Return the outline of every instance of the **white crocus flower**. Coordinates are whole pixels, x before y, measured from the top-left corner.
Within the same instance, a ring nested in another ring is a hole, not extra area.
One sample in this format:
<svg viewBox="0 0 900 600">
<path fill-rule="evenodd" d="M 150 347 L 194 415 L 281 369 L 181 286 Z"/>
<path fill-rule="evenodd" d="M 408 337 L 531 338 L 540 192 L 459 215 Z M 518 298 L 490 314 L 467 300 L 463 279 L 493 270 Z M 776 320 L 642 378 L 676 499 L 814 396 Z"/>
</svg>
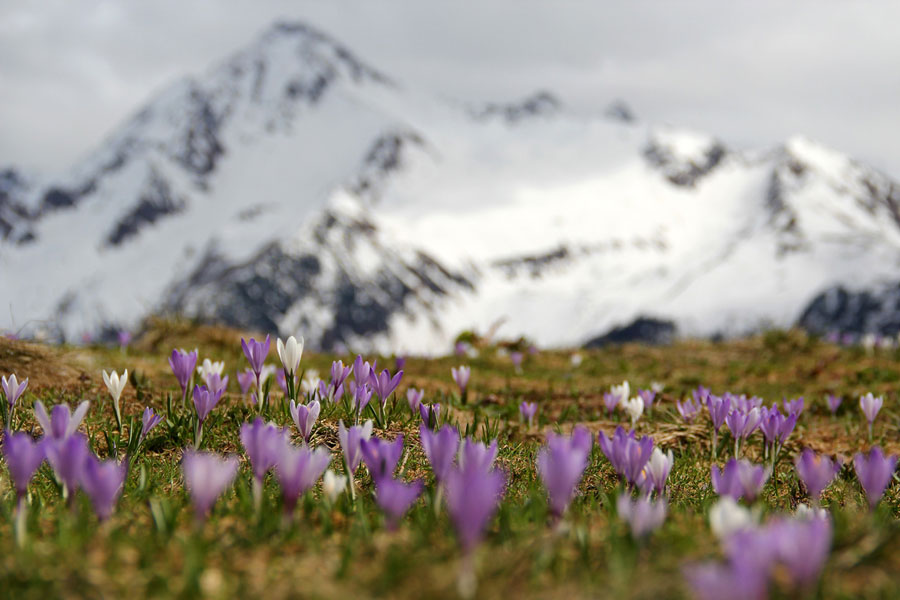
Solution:
<svg viewBox="0 0 900 600">
<path fill-rule="evenodd" d="M 644 408 L 644 401 L 639 397 L 634 397 L 629 400 L 627 400 L 622 404 L 623 408 L 630 417 L 632 424 L 633 428 L 642 415 Z"/>
<path fill-rule="evenodd" d="M 224 371 L 225 366 L 223 361 L 212 362 L 209 358 L 205 358 L 200 366 L 197 367 L 197 371 L 204 383 L 211 374 L 216 374 L 221 377 Z"/>
<path fill-rule="evenodd" d="M 710 509 L 709 518 L 711 530 L 719 540 L 723 540 L 738 531 L 750 528 L 755 525 L 756 519 L 753 513 L 748 509 L 740 505 L 732 498 L 728 496 L 722 496 Z"/>
<path fill-rule="evenodd" d="M 277 341 L 277 351 L 284 368 L 288 375 L 292 375 L 296 373 L 301 360 L 304 343 L 302 335 L 298 341 L 294 336 L 290 336 L 285 343 L 280 337 Z"/>
<path fill-rule="evenodd" d="M 651 479 L 659 481 L 665 479 L 670 471 L 674 463 L 674 457 L 671 449 L 665 454 L 659 447 L 655 447 L 647 464 L 646 469 Z"/>
<path fill-rule="evenodd" d="M 122 393 L 127 384 L 128 374 L 127 368 L 120 377 L 115 370 L 108 374 L 104 369 L 102 372 L 102 376 L 110 394 L 117 407 Z"/>
<path fill-rule="evenodd" d="M 666 386 L 662 383 L 657 381 L 653 381 L 650 385 L 650 389 L 657 394 L 661 394 L 664 390 Z"/>
<path fill-rule="evenodd" d="M 330 469 L 325 472 L 323 480 L 323 492 L 332 505 L 346 488 L 347 484 L 347 479 L 346 475 L 337 475 Z"/>
<path fill-rule="evenodd" d="M 623 404 L 627 402 L 630 395 L 630 386 L 628 381 L 624 381 L 621 385 L 615 385 L 611 386 L 610 390 L 613 395 L 619 398 L 619 403 Z"/>
<path fill-rule="evenodd" d="M 825 508 L 812 508 L 804 503 L 802 503 L 797 506 L 795 513 L 795 518 L 802 520 L 810 520 L 817 518 L 826 519 L 828 514 Z"/>
<path fill-rule="evenodd" d="M 104 369 L 102 373 L 104 381 L 113 400 L 113 405 L 115 416 L 120 433 L 122 429 L 122 425 L 120 405 L 120 397 L 127 383 L 128 373 L 127 368 L 120 377 L 115 370 L 108 374 Z"/>
<path fill-rule="evenodd" d="M 583 359 L 582 355 L 578 353 L 571 354 L 570 361 L 571 365 L 575 368 L 579 367 L 583 363 Z"/>
<path fill-rule="evenodd" d="M 300 390 L 305 395 L 309 395 L 317 390 L 320 381 L 319 372 L 314 369 L 309 369 L 305 371 L 303 380 L 300 383 Z"/>
</svg>

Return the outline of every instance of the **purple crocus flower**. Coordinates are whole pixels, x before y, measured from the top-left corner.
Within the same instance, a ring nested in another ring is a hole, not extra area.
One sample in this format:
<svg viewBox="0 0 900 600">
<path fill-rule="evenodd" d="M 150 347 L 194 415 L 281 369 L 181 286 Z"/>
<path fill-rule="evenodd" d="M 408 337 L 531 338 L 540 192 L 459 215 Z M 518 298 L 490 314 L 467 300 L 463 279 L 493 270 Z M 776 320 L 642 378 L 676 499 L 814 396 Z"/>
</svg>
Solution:
<svg viewBox="0 0 900 600">
<path fill-rule="evenodd" d="M 537 412 L 537 402 L 529 402 L 523 401 L 520 405 L 519 410 L 522 416 L 527 422 L 530 429 L 533 425 L 533 421 L 535 416 Z"/>
<path fill-rule="evenodd" d="M 451 368 L 451 374 L 454 381 L 457 385 L 461 396 L 465 395 L 467 386 L 471 375 L 471 369 L 467 366 L 461 366 L 457 367 Z"/>
<path fill-rule="evenodd" d="M 706 404 L 714 429 L 716 435 L 724 423 L 732 408 L 730 395 L 721 396 L 715 396 L 707 393 Z"/>
<path fill-rule="evenodd" d="M 0 377 L 0 389 L 1 387 L 11 412 L 17 401 L 24 392 L 28 384 L 28 378 L 26 378 L 20 382 L 14 373 L 7 377 Z"/>
<path fill-rule="evenodd" d="M 784 567 L 784 571 L 793 587 L 799 589 L 810 589 L 818 580 L 829 554 L 832 536 L 832 526 L 829 518 L 817 516 L 809 519 L 780 519 L 769 523 L 766 529 L 771 547 L 774 549 L 775 561 Z"/>
<path fill-rule="evenodd" d="M 127 330 L 120 330 L 117 334 L 118 343 L 121 348 L 127 347 L 130 343 L 133 337 L 131 333 Z"/>
<path fill-rule="evenodd" d="M 547 445 L 539 451 L 537 458 L 537 469 L 548 493 L 550 508 L 554 517 L 561 518 L 573 497 L 587 465 L 592 446 L 592 436 L 586 428 L 579 426 L 574 429 L 571 437 L 557 435 L 551 432 L 547 437 Z"/>
<path fill-rule="evenodd" d="M 282 491 L 285 514 L 293 514 L 298 498 L 312 488 L 321 477 L 331 461 L 331 454 L 324 448 L 296 447 L 286 443 L 280 446 L 278 458 L 275 467 L 275 473 Z"/>
<path fill-rule="evenodd" d="M 641 474 L 650 459 L 654 444 L 651 437 L 645 436 L 637 441 L 633 430 L 628 435 L 620 425 L 610 439 L 601 431 L 599 435 L 599 443 L 602 451 L 618 474 L 622 476 L 629 485 L 637 485 L 640 480 Z"/>
<path fill-rule="evenodd" d="M 498 453 L 498 447 L 497 440 L 492 440 L 490 444 L 486 445 L 482 442 L 476 442 L 470 438 L 465 438 L 460 444 L 458 462 L 460 467 L 465 469 L 472 468 L 483 470 L 491 469 Z"/>
<path fill-rule="evenodd" d="M 398 479 L 394 479 L 389 475 L 376 480 L 376 502 L 385 514 L 386 520 L 386 525 L 389 530 L 395 530 L 401 519 L 420 495 L 424 487 L 422 480 L 417 480 L 411 483 L 406 483 Z"/>
<path fill-rule="evenodd" d="M 667 510 L 667 505 L 665 499 L 652 500 L 648 497 L 642 497 L 635 499 L 625 492 L 617 500 L 617 513 L 629 526 L 633 538 L 642 539 L 660 527 L 665 521 Z"/>
<path fill-rule="evenodd" d="M 49 416 L 42 402 L 39 400 L 34 403 L 34 413 L 36 419 L 43 429 L 45 438 L 51 438 L 55 440 L 61 440 L 72 436 L 75 432 L 89 410 L 89 401 L 83 401 L 72 414 L 68 405 L 64 404 L 54 405 Z"/>
<path fill-rule="evenodd" d="M 339 423 L 339 439 L 341 444 L 348 473 L 352 476 L 356 471 L 362 459 L 361 445 L 363 440 L 367 440 L 371 437 L 372 427 L 372 421 L 367 421 L 361 426 L 352 426 L 349 428 L 345 428 L 341 420 Z"/>
<path fill-rule="evenodd" d="M 381 374 L 376 376 L 374 372 L 370 375 L 370 383 L 375 392 L 379 397 L 382 407 L 386 406 L 387 401 L 390 396 L 396 389 L 399 385 L 403 375 L 403 371 L 398 371 L 392 379 L 388 370 L 384 369 Z"/>
<path fill-rule="evenodd" d="M 835 415 L 840 406 L 842 402 L 842 397 L 831 394 L 826 395 L 826 401 L 829 409 L 832 415 Z"/>
<path fill-rule="evenodd" d="M 139 440 L 143 442 L 152 429 L 162 421 L 162 416 L 154 414 L 153 408 L 146 407 L 142 415 L 142 428 Z"/>
<path fill-rule="evenodd" d="M 398 370 L 403 370 L 406 364 L 408 356 L 404 355 L 400 355 L 395 357 L 395 370 L 400 371 Z"/>
<path fill-rule="evenodd" d="M 215 407 L 221 398 L 222 394 L 224 390 L 220 390 L 214 394 L 210 389 L 205 386 L 195 385 L 192 396 L 194 405 L 196 410 L 199 422 L 202 425 L 208 417 L 210 413 Z"/>
<path fill-rule="evenodd" d="M 438 423 L 440 414 L 441 407 L 440 403 L 436 403 L 429 405 L 423 403 L 419 405 L 419 410 L 420 416 L 424 424 L 432 429 L 436 427 Z"/>
<path fill-rule="evenodd" d="M 85 463 L 91 455 L 87 439 L 83 434 L 74 433 L 68 437 L 47 439 L 43 444 L 47 459 L 56 474 L 57 478 L 64 484 L 70 495 L 80 484 Z"/>
<path fill-rule="evenodd" d="M 804 409 L 805 402 L 803 397 L 798 397 L 798 398 L 789 400 L 784 397 L 782 402 L 785 412 L 789 415 L 799 415 Z"/>
<path fill-rule="evenodd" d="M 730 459 L 721 471 L 717 465 L 712 465 L 711 472 L 713 488 L 719 496 L 728 496 L 737 501 L 743 498 L 752 503 L 762 490 L 771 473 L 771 469 L 759 465 L 755 465 L 746 460 Z"/>
<path fill-rule="evenodd" d="M 321 407 L 319 402 L 315 400 L 306 405 L 302 404 L 297 404 L 292 400 L 290 404 L 290 411 L 293 421 L 301 435 L 304 444 L 308 444 L 310 440 L 313 428 L 319 416 Z"/>
<path fill-rule="evenodd" d="M 241 392 L 242 396 L 246 396 L 255 382 L 255 375 L 253 371 L 249 369 L 245 369 L 244 371 L 238 371 L 236 376 Z"/>
<path fill-rule="evenodd" d="M 685 577 L 695 597 L 699 600 L 765 600 L 768 596 L 768 571 L 757 567 L 753 562 L 737 560 L 726 563 L 718 563 L 712 562 L 690 566 L 685 569 Z"/>
<path fill-rule="evenodd" d="M 260 417 L 256 417 L 252 423 L 243 423 L 240 428 L 240 440 L 250 459 L 253 473 L 256 482 L 261 486 L 266 473 L 275 466 L 284 444 L 288 442 L 288 431 L 271 423 L 267 423 Z"/>
<path fill-rule="evenodd" d="M 113 459 L 101 461 L 94 456 L 89 454 L 84 464 L 81 480 L 81 487 L 90 499 L 97 517 L 101 520 L 107 519 L 111 514 L 123 489 L 128 467 L 127 461 L 120 463 Z"/>
<path fill-rule="evenodd" d="M 639 486 L 648 496 L 654 492 L 661 497 L 665 492 L 667 479 L 674 463 L 674 458 L 671 449 L 666 454 L 658 447 L 654 447 L 651 457 L 643 471 L 643 477 L 638 483 Z"/>
<path fill-rule="evenodd" d="M 414 414 L 418 412 L 424 396 L 424 390 L 420 389 L 412 388 L 407 389 L 407 399 L 410 409 Z"/>
<path fill-rule="evenodd" d="M 652 390 L 638 389 L 638 396 L 643 400 L 645 409 L 651 409 L 656 397 L 656 392 Z"/>
<path fill-rule="evenodd" d="M 183 469 L 185 485 L 191 496 L 197 520 L 202 521 L 208 513 L 216 501 L 232 483 L 238 471 L 239 462 L 236 456 L 222 456 L 212 452 L 185 450 L 183 461 Z"/>
<path fill-rule="evenodd" d="M 731 411 L 726 417 L 726 423 L 730 430 L 735 441 L 735 456 L 739 455 L 741 442 L 746 439 L 758 428 L 761 418 L 760 410 L 754 407 L 748 411 L 745 411 L 737 408 Z"/>
<path fill-rule="evenodd" d="M 198 353 L 196 349 L 189 353 L 182 349 L 174 349 L 169 358 L 169 364 L 182 390 L 183 396 L 183 402 L 186 397 L 187 389 L 195 369 L 198 357 Z"/>
<path fill-rule="evenodd" d="M 795 461 L 795 467 L 799 477 L 803 482 L 813 503 L 817 504 L 821 496 L 822 491 L 830 484 L 840 470 L 841 465 L 833 461 L 829 457 L 818 455 L 807 447 Z"/>
<path fill-rule="evenodd" d="M 611 392 L 607 392 L 603 394 L 603 402 L 609 416 L 611 416 L 617 407 L 620 403 L 621 399 L 620 395 Z"/>
<path fill-rule="evenodd" d="M 456 532 L 458 540 L 465 554 L 469 555 L 480 541 L 488 524 L 495 512 L 503 495 L 505 483 L 505 475 L 500 471 L 489 468 L 485 469 L 476 464 L 466 464 L 450 470 L 446 478 L 447 501 L 448 511 Z"/>
<path fill-rule="evenodd" d="M 523 353 L 518 351 L 514 351 L 510 353 L 510 359 L 516 372 L 521 372 L 521 368 L 523 363 L 524 357 Z"/>
<path fill-rule="evenodd" d="M 372 478 L 376 483 L 384 478 L 391 478 L 402 455 L 404 439 L 403 435 L 398 435 L 393 442 L 374 438 L 360 440 L 360 446 L 361 454 Z"/>
<path fill-rule="evenodd" d="M 898 458 L 895 454 L 885 458 L 882 449 L 878 446 L 874 446 L 867 456 L 861 453 L 857 453 L 854 458 L 854 468 L 872 509 L 877 505 L 890 483 L 897 465 Z"/>
<path fill-rule="evenodd" d="M 362 356 L 357 356 L 354 362 L 352 370 L 357 386 L 361 384 L 369 383 L 371 376 L 374 374 L 377 361 L 373 361 L 372 365 L 364 361 Z"/>
<path fill-rule="evenodd" d="M 37 442 L 28 434 L 23 432 L 13 433 L 6 429 L 3 440 L 2 451 L 19 498 L 24 497 L 27 491 L 27 487 L 33 476 L 45 457 L 44 447 L 41 443 Z"/>
<path fill-rule="evenodd" d="M 270 349 L 270 336 L 266 335 L 265 341 L 258 341 L 254 338 L 250 338 L 249 342 L 241 338 L 241 343 L 244 354 L 247 359 L 254 374 L 258 377 L 262 370 Z"/>
<path fill-rule="evenodd" d="M 693 399 L 697 404 L 704 405 L 706 404 L 708 396 L 710 395 L 710 390 L 701 385 L 696 389 L 692 390 L 692 395 Z"/>
<path fill-rule="evenodd" d="M 786 417 L 782 415 L 777 405 L 773 404 L 771 408 L 762 407 L 761 411 L 760 428 L 763 433 L 765 439 L 766 449 L 773 448 L 777 453 L 783 445 L 787 438 L 793 431 L 796 425 L 799 414 L 793 413 Z"/>
<path fill-rule="evenodd" d="M 467 344 L 462 341 L 457 341 L 454 346 L 454 354 L 457 356 L 465 356 L 467 349 Z"/>
<path fill-rule="evenodd" d="M 440 430 L 433 432 L 428 426 L 423 424 L 420 428 L 420 440 L 425 454 L 432 468 L 438 486 L 445 481 L 460 446 L 459 434 L 455 427 L 444 425 Z"/>
<path fill-rule="evenodd" d="M 687 423 L 692 423 L 702 409 L 702 405 L 698 402 L 691 398 L 687 398 L 683 403 L 676 399 L 676 407 L 679 413 Z"/>
</svg>

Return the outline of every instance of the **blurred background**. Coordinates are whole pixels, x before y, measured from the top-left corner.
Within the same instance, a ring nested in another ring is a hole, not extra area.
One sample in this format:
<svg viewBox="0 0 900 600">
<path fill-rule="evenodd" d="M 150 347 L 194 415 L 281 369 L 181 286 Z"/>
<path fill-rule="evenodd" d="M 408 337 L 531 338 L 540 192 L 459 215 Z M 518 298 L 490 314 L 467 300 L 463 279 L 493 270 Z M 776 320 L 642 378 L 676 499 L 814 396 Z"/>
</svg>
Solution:
<svg viewBox="0 0 900 600">
<path fill-rule="evenodd" d="M 547 2 L 492 2 L 477 6 L 446 2 L 159 2 L 139 4 L 81 1 L 2 4 L 0 13 L 0 329 L 10 335 L 74 342 L 114 340 L 123 332 L 137 332 L 151 315 L 181 316 L 269 333 L 303 334 L 315 348 L 429 353 L 446 351 L 462 332 L 558 346 L 746 335 L 765 329 L 797 326 L 850 343 L 893 344 L 900 329 L 900 117 L 900 43 L 889 27 L 900 15 L 895 3 Z"/>
</svg>

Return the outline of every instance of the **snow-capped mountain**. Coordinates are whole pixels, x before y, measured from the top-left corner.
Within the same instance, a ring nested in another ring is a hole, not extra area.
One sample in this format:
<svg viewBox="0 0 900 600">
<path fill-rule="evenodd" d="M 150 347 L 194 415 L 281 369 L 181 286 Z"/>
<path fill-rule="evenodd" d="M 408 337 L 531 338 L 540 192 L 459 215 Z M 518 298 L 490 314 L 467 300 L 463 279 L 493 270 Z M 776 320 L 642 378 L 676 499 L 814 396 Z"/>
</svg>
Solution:
<svg viewBox="0 0 900 600">
<path fill-rule="evenodd" d="M 527 336 L 544 345 L 580 344 L 643 317 L 674 325 L 681 335 L 741 334 L 766 326 L 791 326 L 820 294 L 839 286 L 857 291 L 896 284 L 900 252 L 900 186 L 879 173 L 801 136 L 767 152 L 738 152 L 712 136 L 640 123 L 626 105 L 618 102 L 594 118 L 572 116 L 555 96 L 543 91 L 517 102 L 474 105 L 436 99 L 369 66 L 339 42 L 303 23 L 278 23 L 246 48 L 201 74 L 167 88 L 62 178 L 46 183 L 27 183 L 12 172 L 0 175 L 0 294 L 5 309 L 0 328 L 73 339 L 136 326 L 147 314 L 173 311 L 271 332 L 302 333 L 313 346 L 421 352 L 443 351 L 463 328 Z"/>
</svg>

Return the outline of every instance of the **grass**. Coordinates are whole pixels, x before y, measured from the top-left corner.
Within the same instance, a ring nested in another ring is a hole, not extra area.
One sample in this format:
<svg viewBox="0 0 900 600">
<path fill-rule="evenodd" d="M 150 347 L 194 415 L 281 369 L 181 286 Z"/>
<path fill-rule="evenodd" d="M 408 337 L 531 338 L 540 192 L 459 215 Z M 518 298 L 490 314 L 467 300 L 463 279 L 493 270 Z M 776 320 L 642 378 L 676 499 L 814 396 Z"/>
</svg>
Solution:
<svg viewBox="0 0 900 600">
<path fill-rule="evenodd" d="M 332 507 L 316 492 L 302 500 L 293 526 L 283 525 L 277 482 L 268 479 L 261 514 L 253 511 L 249 465 L 238 440 L 238 426 L 256 415 L 235 391 L 234 370 L 245 368 L 237 331 L 159 320 L 126 349 L 53 347 L 0 339 L 0 374 L 13 372 L 32 381 L 17 411 L 21 429 L 39 431 L 30 409 L 36 399 L 47 403 L 92 401 L 84 426 L 99 457 L 109 453 L 104 432 L 114 430 L 113 412 L 99 370 L 127 368 L 137 376 L 123 396 L 123 415 L 138 419 L 145 404 L 164 412 L 167 395 L 181 396 L 165 358 L 173 347 L 199 348 L 201 356 L 224 360 L 233 383 L 205 427 L 205 447 L 241 455 L 242 468 L 235 486 L 216 505 L 208 522 L 198 528 L 184 492 L 179 460 L 191 437 L 161 424 L 151 435 L 127 480 L 125 491 L 112 519 L 99 524 L 83 497 L 72 514 L 65 505 L 46 464 L 32 482 L 28 545 L 17 550 L 11 525 L 15 494 L 3 468 L 0 485 L 0 595 L 19 598 L 74 597 L 455 598 L 459 552 L 445 510 L 436 515 L 430 503 L 431 473 L 418 442 L 418 419 L 406 409 L 405 390 L 412 385 L 426 389 L 425 401 L 451 406 L 451 418 L 479 438 L 499 437 L 499 463 L 509 477 L 507 494 L 477 556 L 479 598 L 689 598 L 680 570 L 686 564 L 719 556 L 718 545 L 709 530 L 706 513 L 716 498 L 710 483 L 710 427 L 704 414 L 694 426 L 683 425 L 673 403 L 701 383 L 712 390 L 760 395 L 769 402 L 804 395 L 808 404 L 760 503 L 765 513 L 789 512 L 806 499 L 791 462 L 803 446 L 844 458 L 870 447 L 856 398 L 868 390 L 887 397 L 875 426 L 875 441 L 889 452 L 900 452 L 895 391 L 900 372 L 896 353 L 841 349 L 799 332 L 772 332 L 750 339 L 720 343 L 687 341 L 664 347 L 630 345 L 582 353 L 582 365 L 572 368 L 569 352 L 545 352 L 526 358 L 522 375 L 514 373 L 509 360 L 486 346 L 475 359 L 408 359 L 396 412 L 378 436 L 407 436 L 403 478 L 425 478 L 427 490 L 395 532 L 385 531 L 364 467 L 357 474 L 360 497 L 354 504 L 346 494 Z M 658 380 L 667 386 L 661 401 L 636 427 L 677 456 L 669 481 L 669 516 L 663 528 L 643 544 L 634 542 L 614 512 L 619 481 L 597 446 L 563 528 L 552 528 L 534 460 L 546 430 L 569 431 L 577 423 L 610 433 L 621 421 L 607 419 L 601 394 L 626 378 L 637 388 Z M 884 598 L 900 596 L 900 528 L 897 521 L 900 486 L 891 487 L 877 511 L 870 513 L 850 467 L 846 466 L 823 498 L 834 519 L 835 538 L 820 586 L 809 595 L 824 598 Z M 336 410 L 319 422 L 313 440 L 339 454 Z M 468 405 L 461 406 L 449 369 L 464 362 L 473 368 Z M 538 402 L 538 426 L 529 431 L 518 419 L 518 405 L 523 400 Z M 305 353 L 301 367 L 326 374 L 336 356 Z M 823 398 L 833 392 L 846 398 L 836 418 L 828 413 Z M 291 420 L 276 398 L 269 418 L 286 426 Z M 752 460 L 761 461 L 758 433 L 745 451 Z M 730 457 L 731 438 L 723 433 L 719 457 Z M 379 365 L 394 365 L 390 358 L 379 358 Z"/>
</svg>

